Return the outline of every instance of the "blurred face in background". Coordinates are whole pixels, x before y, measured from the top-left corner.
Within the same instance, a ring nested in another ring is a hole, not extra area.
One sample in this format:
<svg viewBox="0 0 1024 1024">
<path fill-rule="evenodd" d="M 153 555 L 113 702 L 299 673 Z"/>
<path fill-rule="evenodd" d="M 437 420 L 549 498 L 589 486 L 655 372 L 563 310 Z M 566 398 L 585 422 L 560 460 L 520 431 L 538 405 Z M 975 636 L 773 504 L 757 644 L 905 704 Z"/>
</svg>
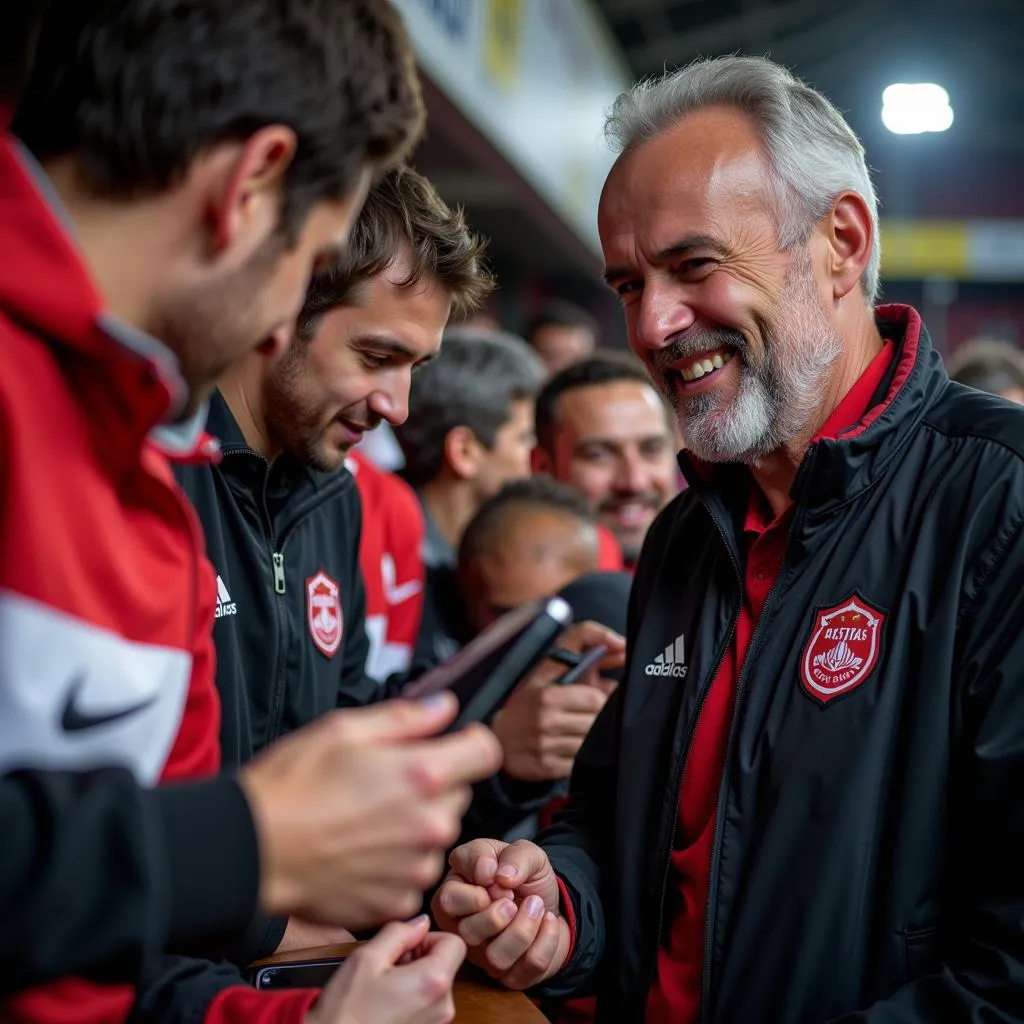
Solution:
<svg viewBox="0 0 1024 1024">
<path fill-rule="evenodd" d="M 290 452 L 305 464 L 323 473 L 339 469 L 349 449 L 383 420 L 395 425 L 407 419 L 411 372 L 438 352 L 450 308 L 450 295 L 435 281 L 426 277 L 412 285 L 405 284 L 409 267 L 404 257 L 357 287 L 350 302 L 325 312 L 309 339 L 297 339 L 288 352 L 270 368 L 264 384 L 265 419 L 275 447 Z"/>
<path fill-rule="evenodd" d="M 630 346 L 676 411 L 685 447 L 705 461 L 757 461 L 802 434 L 817 412 L 842 343 L 833 315 L 828 234 L 817 225 L 808 225 L 809 240 L 785 250 L 780 246 L 779 201 L 755 128 L 742 113 L 717 106 L 688 115 L 678 125 L 620 157 L 606 183 L 600 206 L 599 221 L 608 284 L 619 294 L 624 307 Z"/>
<path fill-rule="evenodd" d="M 627 563 L 635 563 L 652 520 L 676 493 L 677 478 L 674 445 L 665 405 L 651 386 L 638 381 L 625 380 L 574 388 L 562 394 L 558 402 L 552 451 L 538 454 L 539 468 L 583 494 L 597 514 L 601 523 L 615 535 Z"/>
<path fill-rule="evenodd" d="M 567 326 L 550 324 L 538 328 L 533 332 L 531 343 L 550 374 L 554 374 L 568 366 L 590 356 L 595 348 L 595 340 L 591 331 L 585 326 Z"/>
<path fill-rule="evenodd" d="M 498 492 L 505 483 L 527 477 L 531 474 L 531 454 L 535 444 L 534 415 L 534 403 L 532 399 L 516 399 L 510 405 L 511 415 L 497 433 L 494 443 L 490 448 L 480 445 L 473 462 L 473 480 L 477 497 L 481 501 Z"/>
<path fill-rule="evenodd" d="M 508 511 L 500 536 L 488 550 L 480 553 L 459 567 L 460 588 L 469 621 L 475 631 L 479 632 L 504 613 L 530 601 L 555 594 L 574 579 L 597 568 L 597 536 L 593 527 L 571 516 L 546 509 L 524 507 Z"/>
</svg>

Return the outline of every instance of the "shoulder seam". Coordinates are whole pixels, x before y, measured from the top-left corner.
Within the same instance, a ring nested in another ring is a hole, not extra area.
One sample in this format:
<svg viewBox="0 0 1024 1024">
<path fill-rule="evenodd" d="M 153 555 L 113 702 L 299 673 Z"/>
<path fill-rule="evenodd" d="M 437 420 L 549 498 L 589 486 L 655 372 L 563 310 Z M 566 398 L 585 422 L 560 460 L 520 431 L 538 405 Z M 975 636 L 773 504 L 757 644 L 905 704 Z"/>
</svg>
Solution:
<svg viewBox="0 0 1024 1024">
<path fill-rule="evenodd" d="M 988 550 L 984 563 L 972 579 L 975 589 L 974 595 L 960 610 L 957 617 L 955 628 L 959 629 L 964 620 L 975 606 L 997 566 L 1001 565 L 1015 538 L 1019 537 L 1024 525 L 1024 509 L 1002 529 Z"/>
<path fill-rule="evenodd" d="M 1024 463 L 1024 452 L 1011 446 L 1001 439 L 969 431 L 961 433 L 952 433 L 940 427 L 926 418 L 922 422 L 922 427 L 952 442 L 956 441 L 975 442 L 996 446 L 1005 450 L 1019 461 Z"/>
</svg>

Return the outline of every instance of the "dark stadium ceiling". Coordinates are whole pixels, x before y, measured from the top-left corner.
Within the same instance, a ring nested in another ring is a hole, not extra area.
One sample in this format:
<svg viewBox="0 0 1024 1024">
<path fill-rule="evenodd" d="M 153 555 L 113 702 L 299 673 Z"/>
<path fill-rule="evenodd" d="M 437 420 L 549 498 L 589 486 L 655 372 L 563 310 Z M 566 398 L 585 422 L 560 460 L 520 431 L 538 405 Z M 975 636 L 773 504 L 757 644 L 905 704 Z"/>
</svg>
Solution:
<svg viewBox="0 0 1024 1024">
<path fill-rule="evenodd" d="M 736 52 L 772 56 L 824 91 L 842 109 L 865 144 L 885 217 L 1024 217 L 1024 0 L 803 0 L 592 0 L 603 14 L 635 78 L 687 63 L 695 57 Z M 541 275 L 567 274 L 593 288 L 595 303 L 606 294 L 597 284 L 601 261 L 584 247 L 439 91 L 427 84 L 431 119 L 427 140 L 416 154 L 417 165 L 434 179 L 448 200 L 465 203 L 473 225 L 493 239 L 492 253 Z M 955 115 L 951 129 L 939 135 L 893 136 L 881 123 L 882 90 L 893 82 L 935 82 L 947 89 Z"/>
<path fill-rule="evenodd" d="M 867 144 L 885 132 L 880 122 L 881 90 L 893 82 L 937 82 L 949 92 L 956 119 L 947 139 L 957 147 L 994 153 L 1024 152 L 1024 0 L 854 0 L 845 4 L 827 0 L 596 0 L 637 77 L 688 63 L 696 56 L 735 53 L 770 55 L 828 94 L 845 112 Z"/>
</svg>

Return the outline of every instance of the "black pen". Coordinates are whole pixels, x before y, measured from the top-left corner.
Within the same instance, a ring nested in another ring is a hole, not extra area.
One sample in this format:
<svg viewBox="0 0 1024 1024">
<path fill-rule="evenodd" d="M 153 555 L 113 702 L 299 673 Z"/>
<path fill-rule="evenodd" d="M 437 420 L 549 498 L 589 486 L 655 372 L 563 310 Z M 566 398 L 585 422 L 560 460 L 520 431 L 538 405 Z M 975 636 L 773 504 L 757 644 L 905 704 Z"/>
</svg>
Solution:
<svg viewBox="0 0 1024 1024">
<path fill-rule="evenodd" d="M 581 654 L 559 647 L 553 647 L 546 656 L 570 668 L 576 667 L 583 657 Z"/>
<path fill-rule="evenodd" d="M 565 673 L 554 681 L 555 685 L 571 685 L 576 683 L 607 654 L 607 647 L 602 644 L 588 650 L 581 655 L 575 655 L 576 663 Z"/>
</svg>

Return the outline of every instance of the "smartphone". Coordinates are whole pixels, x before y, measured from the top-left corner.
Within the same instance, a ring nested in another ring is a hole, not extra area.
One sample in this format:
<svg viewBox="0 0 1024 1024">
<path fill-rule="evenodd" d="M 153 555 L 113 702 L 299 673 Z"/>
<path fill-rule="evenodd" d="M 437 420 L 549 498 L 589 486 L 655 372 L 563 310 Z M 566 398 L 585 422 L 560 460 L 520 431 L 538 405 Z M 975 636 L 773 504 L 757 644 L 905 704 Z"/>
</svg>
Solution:
<svg viewBox="0 0 1024 1024">
<path fill-rule="evenodd" d="M 325 958 L 312 960 L 273 964 L 255 968 L 250 975 L 251 984 L 258 989 L 323 988 L 343 962 L 343 958 Z"/>
<path fill-rule="evenodd" d="M 459 699 L 460 711 L 450 730 L 455 730 L 473 721 L 483 721 L 500 708 L 512 690 L 547 654 L 558 637 L 572 621 L 572 610 L 565 600 L 555 597 L 531 602 L 503 615 L 452 657 L 403 688 L 402 696 L 416 699 L 447 689 Z"/>
<path fill-rule="evenodd" d="M 584 652 L 568 670 L 562 676 L 555 680 L 555 685 L 571 685 L 576 683 L 607 654 L 607 646 L 599 645 Z"/>
</svg>

